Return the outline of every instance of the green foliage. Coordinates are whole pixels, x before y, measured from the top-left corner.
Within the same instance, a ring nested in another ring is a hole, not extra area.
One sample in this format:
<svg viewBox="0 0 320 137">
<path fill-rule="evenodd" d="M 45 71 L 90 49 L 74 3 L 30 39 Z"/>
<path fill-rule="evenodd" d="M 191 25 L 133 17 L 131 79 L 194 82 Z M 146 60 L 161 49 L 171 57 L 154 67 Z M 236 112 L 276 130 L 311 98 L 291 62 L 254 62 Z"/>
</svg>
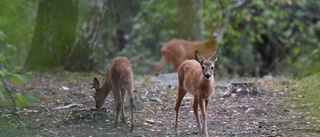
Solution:
<svg viewBox="0 0 320 137">
<path fill-rule="evenodd" d="M 22 121 L 22 119 L 17 115 L 1 115 L 0 120 L 0 134 L 1 136 L 12 137 L 30 137 L 34 136 L 31 132 L 33 131 L 28 130 L 28 124 Z"/>
<path fill-rule="evenodd" d="M 14 46 L 10 44 L 6 43 L 5 36 L 6 35 L 2 32 L 0 36 L 0 46 L 5 45 L 3 49 L 3 50 L 0 51 L 0 96 L 1 105 L 3 103 L 2 101 L 13 99 L 9 97 L 11 96 L 15 96 L 14 97 L 15 106 L 19 107 L 19 108 L 27 106 L 33 105 L 34 103 L 38 98 L 39 97 L 35 94 L 30 92 L 26 92 L 22 94 L 14 92 L 12 92 L 14 89 L 8 86 L 12 83 L 13 85 L 17 85 L 23 82 L 27 82 L 28 81 L 33 80 L 33 75 L 29 73 L 25 74 L 18 74 L 17 71 L 18 67 L 14 66 L 15 65 L 10 64 L 10 60 L 14 58 L 15 57 L 17 52 L 15 46 Z"/>
<path fill-rule="evenodd" d="M 9 97 L 11 96 L 15 97 L 11 101 L 14 101 L 14 105 L 17 107 L 21 108 L 23 107 L 30 106 L 34 105 L 36 100 L 40 97 L 36 94 L 29 91 L 23 93 L 13 92 L 15 87 L 8 87 L 8 86 L 9 84 L 7 83 L 13 83 L 11 84 L 16 85 L 33 80 L 33 75 L 31 74 L 17 74 L 17 72 L 13 70 L 9 71 L 9 69 L 3 69 L 1 70 L 0 71 L 0 77 L 2 81 L 1 80 L 0 87 L 0 101 L 3 101 L 12 99 L 12 98 Z M 1 104 L 4 102 L 0 102 Z M 3 87 L 6 86 L 7 86 L 7 87 Z"/>
<path fill-rule="evenodd" d="M 35 101 L 40 97 L 36 94 L 31 92 L 25 92 L 21 94 L 22 93 L 13 92 L 13 91 L 15 87 L 8 87 L 8 83 L 12 83 L 13 85 L 17 85 L 22 83 L 25 82 L 33 80 L 33 75 L 31 74 L 17 74 L 16 71 L 11 71 L 11 72 L 6 69 L 2 69 L 0 72 L 0 77 L 2 80 L 0 84 L 0 101 L 3 101 L 9 99 L 10 101 L 10 97 L 8 96 L 14 96 L 15 107 L 16 106 L 22 109 L 22 107 L 34 105 Z M 7 87 L 3 87 L 5 83 Z"/>
<path fill-rule="evenodd" d="M 4 91 L 3 86 L 1 82 L 0 84 L 0 101 L 4 100 L 5 98 L 5 89 Z"/>
<path fill-rule="evenodd" d="M 319 47 L 317 35 L 318 26 L 315 22 L 311 22 L 314 15 L 309 12 L 306 8 L 315 9 L 320 3 L 316 1 L 308 2 L 296 0 L 290 1 L 272 1 L 256 0 L 251 2 L 243 8 L 233 10 L 230 19 L 230 23 L 226 30 L 225 37 L 219 45 L 220 53 L 217 73 L 245 76 L 258 76 L 259 70 L 266 69 L 271 73 L 280 75 L 282 71 L 293 72 L 295 76 L 309 75 L 318 70 L 313 68 L 319 68 L 319 63 L 315 60 L 319 59 L 316 49 Z M 164 43 L 175 37 L 177 33 L 177 27 L 180 22 L 177 17 L 177 5 L 176 1 L 146 1 L 142 0 L 140 3 L 140 12 L 135 16 L 132 31 L 129 37 L 130 42 L 123 51 L 118 55 L 126 55 L 132 62 L 135 73 L 141 74 L 150 73 L 157 62 L 158 62 L 161 56 L 160 50 Z M 226 9 L 236 3 L 233 1 L 204 1 L 202 12 L 203 22 L 209 22 L 215 25 L 221 24 L 224 20 Z M 204 39 L 208 36 L 212 30 L 205 27 L 203 31 Z M 278 55 L 273 54 L 275 49 L 278 49 Z M 264 59 L 269 57 L 271 60 L 269 63 Z M 306 59 L 311 59 L 310 63 L 306 63 Z M 112 47 L 112 43 L 108 42 L 109 47 Z M 261 49 L 264 53 L 257 52 Z M 305 20 L 300 19 L 305 17 Z"/>
<path fill-rule="evenodd" d="M 14 106 L 21 107 L 32 105 L 38 96 L 30 92 L 21 93 L 13 92 L 15 87 L 11 87 L 11 85 L 17 85 L 22 83 L 33 79 L 33 74 L 19 74 L 17 73 L 23 62 L 26 55 L 26 50 L 29 46 L 32 35 L 33 28 L 35 15 L 35 10 L 37 5 L 37 0 L 2 0 L 0 6 L 0 64 L 0 99 L 2 106 L 6 101 L 11 99 L 10 96 L 14 96 L 14 100 L 11 101 L 15 102 Z"/>
<path fill-rule="evenodd" d="M 152 67 L 158 62 L 156 61 L 148 61 L 151 60 L 157 60 L 160 56 L 160 50 L 164 43 L 175 37 L 177 33 L 176 30 L 178 23 L 177 19 L 176 1 L 145 1 L 141 1 L 141 7 L 143 7 L 135 18 L 134 21 L 132 33 L 132 37 L 134 37 L 132 44 L 127 47 L 133 47 L 125 51 L 132 51 L 129 55 L 133 57 L 136 60 L 132 60 L 137 63 L 132 65 L 136 68 L 142 65 L 149 66 L 145 69 L 135 70 L 141 73 L 150 72 Z M 146 60 L 143 64 L 138 60 Z M 140 54 L 140 56 L 134 56 Z M 137 50 L 133 52 L 132 50 Z"/>
<path fill-rule="evenodd" d="M 164 43 L 173 38 L 177 35 L 176 28 L 178 24 L 176 16 L 177 16 L 176 1 L 170 1 L 140 0 L 140 10 L 138 14 L 133 18 L 132 30 L 128 37 L 130 41 L 119 55 L 123 55 L 128 57 L 132 63 L 134 73 L 141 74 L 146 74 L 150 73 L 153 67 L 154 67 L 161 55 L 160 49 Z M 109 49 L 113 46 L 112 45 L 108 45 Z M 111 53 L 107 53 L 107 55 L 112 55 Z M 108 42 L 107 44 L 113 44 Z M 107 62 L 110 60 L 104 60 Z M 109 50 L 108 52 L 113 52 Z M 115 56 L 110 56 L 111 58 Z"/>
<path fill-rule="evenodd" d="M 4 56 L 6 61 L 11 65 L 18 66 L 22 65 L 26 56 L 28 50 L 27 50 L 31 42 L 35 22 L 38 0 L 1 0 L 0 5 L 0 49 L 0 54 L 5 52 L 8 56 Z M 20 56 L 15 56 L 9 53 L 14 52 Z M 0 55 L 0 60 L 4 60 L 3 59 Z M 5 42 L 6 44 L 2 43 Z"/>
<path fill-rule="evenodd" d="M 318 20 L 320 1 L 292 0 L 251 0 L 250 3 L 243 7 L 232 11 L 229 26 L 228 26 L 223 40 L 219 45 L 220 52 L 219 61 L 217 64 L 217 73 L 221 73 L 230 75 L 251 76 L 257 76 L 257 72 L 266 68 L 268 73 L 275 74 L 282 74 L 284 72 L 290 75 L 302 77 L 311 75 L 320 71 L 319 38 L 319 31 L 320 27 Z M 134 73 L 139 74 L 150 74 L 153 68 L 159 60 L 161 56 L 160 50 L 164 43 L 177 36 L 177 28 L 182 21 L 178 20 L 177 15 L 177 4 L 175 0 L 158 1 L 154 0 L 140 0 L 134 4 L 138 4 L 140 8 L 135 7 L 139 14 L 127 14 L 115 15 L 122 12 L 130 13 L 126 6 L 111 4 L 119 1 L 108 1 L 107 10 L 102 32 L 108 34 L 102 38 L 106 40 L 97 46 L 93 54 L 95 60 L 103 67 L 115 56 L 113 49 L 112 34 L 115 28 L 122 26 L 130 26 L 127 32 L 132 32 L 125 36 L 128 41 L 123 51 L 116 54 L 127 56 L 132 62 Z M 1 0 L 0 5 L 0 61 L 5 62 L 1 67 L 9 68 L 14 65 L 18 69 L 25 59 L 32 37 L 35 22 L 38 0 Z M 238 1 L 203 1 L 202 18 L 203 22 L 209 22 L 213 24 L 218 24 L 223 22 L 227 8 L 236 3 Z M 79 1 L 79 26 L 87 16 L 88 12 L 89 2 L 85 1 Z M 205 27 L 202 34 L 204 39 L 210 34 L 211 30 Z M 19 83 L 19 76 L 15 75 L 11 75 L 9 79 L 16 83 Z"/>
<path fill-rule="evenodd" d="M 20 108 L 30 106 L 35 105 L 35 101 L 39 99 L 39 95 L 36 94 L 31 92 L 26 92 L 22 94 L 18 93 L 17 92 L 14 96 L 15 100 L 15 105 Z"/>
<path fill-rule="evenodd" d="M 232 15 L 223 40 L 219 46 L 221 52 L 219 63 L 221 70 L 228 70 L 229 73 L 244 75 L 254 75 L 256 69 L 270 69 L 269 71 L 274 74 L 279 74 L 283 72 L 289 73 L 293 72 L 295 76 L 302 76 L 309 75 L 313 73 L 319 72 L 319 61 L 320 57 L 318 53 L 319 45 L 319 38 L 318 34 L 319 26 L 316 17 L 320 11 L 317 7 L 320 6 L 320 1 L 308 1 L 294 0 L 290 1 L 280 0 L 281 1 L 274 0 L 270 1 L 258 0 L 254 0 L 243 8 L 232 11 Z M 203 10 L 204 14 L 204 20 L 209 20 L 220 15 L 221 11 L 225 12 L 226 8 L 236 3 L 229 1 L 212 1 L 206 3 Z M 267 62 L 263 59 L 263 55 L 273 62 L 264 66 Z M 212 16 L 206 16 L 208 12 Z M 261 50 L 264 52 L 257 52 Z"/>
</svg>

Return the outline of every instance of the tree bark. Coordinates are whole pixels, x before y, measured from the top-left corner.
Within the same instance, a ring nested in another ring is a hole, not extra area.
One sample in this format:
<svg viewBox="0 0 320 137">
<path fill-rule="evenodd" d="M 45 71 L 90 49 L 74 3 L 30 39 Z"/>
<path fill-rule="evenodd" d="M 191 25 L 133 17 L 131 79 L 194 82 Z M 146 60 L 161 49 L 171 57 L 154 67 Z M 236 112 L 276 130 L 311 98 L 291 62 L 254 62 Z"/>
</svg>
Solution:
<svg viewBox="0 0 320 137">
<path fill-rule="evenodd" d="M 203 26 L 202 17 L 201 19 L 202 0 L 177 0 L 178 16 L 179 23 L 178 30 L 178 37 L 181 38 L 191 40 L 202 40 L 201 29 Z"/>
<path fill-rule="evenodd" d="M 93 50 L 96 44 L 96 41 L 98 37 L 98 35 L 100 31 L 100 27 L 103 21 L 102 20 L 104 16 L 105 10 L 105 0 L 93 0 L 95 1 L 91 1 L 91 7 L 86 19 L 82 24 L 82 26 L 70 53 L 69 55 L 70 55 L 66 64 L 64 67 L 66 70 L 75 71 L 90 71 L 94 70 L 96 65 L 95 64 L 93 57 Z"/>
<path fill-rule="evenodd" d="M 24 67 L 25 70 L 41 70 L 49 68 L 61 66 L 65 65 L 71 48 L 74 42 L 76 32 L 78 9 L 77 10 L 78 1 L 64 0 L 40 0 L 39 3 L 36 22 L 35 31 Z"/>
<path fill-rule="evenodd" d="M 91 1 L 91 7 L 87 17 L 77 35 L 76 29 L 78 18 L 78 1 L 66 0 L 40 0 L 39 2 L 38 13 L 33 40 L 24 66 L 26 70 L 42 70 L 55 67 L 61 67 L 67 70 L 74 71 L 90 71 L 94 69 L 93 53 L 93 49 L 96 43 L 97 35 L 98 37 L 100 26 L 105 10 L 105 0 L 97 0 Z"/>
</svg>

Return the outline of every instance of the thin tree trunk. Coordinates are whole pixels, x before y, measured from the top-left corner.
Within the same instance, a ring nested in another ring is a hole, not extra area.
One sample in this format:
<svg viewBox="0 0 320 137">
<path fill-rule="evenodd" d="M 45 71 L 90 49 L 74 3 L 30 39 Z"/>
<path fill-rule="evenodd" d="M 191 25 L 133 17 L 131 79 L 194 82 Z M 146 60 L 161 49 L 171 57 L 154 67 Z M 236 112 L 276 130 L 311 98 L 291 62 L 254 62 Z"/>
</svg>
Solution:
<svg viewBox="0 0 320 137">
<path fill-rule="evenodd" d="M 201 19 L 202 0 L 177 0 L 178 10 L 179 25 L 178 28 L 178 37 L 180 38 L 192 40 L 202 40 L 201 29 L 203 26 L 202 17 Z"/>
<path fill-rule="evenodd" d="M 100 26 L 101 26 L 105 11 L 105 0 L 93 0 L 95 1 L 91 1 L 91 7 L 88 15 L 82 25 L 80 32 L 79 32 L 70 54 L 67 64 L 65 65 L 65 69 L 73 71 L 89 71 L 93 70 L 96 65 L 95 64 L 93 58 L 93 50 L 100 31 Z"/>
</svg>

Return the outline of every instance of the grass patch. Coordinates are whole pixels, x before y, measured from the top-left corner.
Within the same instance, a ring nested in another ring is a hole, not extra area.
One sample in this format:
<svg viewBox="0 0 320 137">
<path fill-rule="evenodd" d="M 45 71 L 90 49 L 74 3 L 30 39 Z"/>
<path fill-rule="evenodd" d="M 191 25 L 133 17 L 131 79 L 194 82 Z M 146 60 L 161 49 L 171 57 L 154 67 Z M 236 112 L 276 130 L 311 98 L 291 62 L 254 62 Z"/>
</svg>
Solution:
<svg viewBox="0 0 320 137">
<path fill-rule="evenodd" d="M 0 121 L 0 136 L 13 137 L 30 137 L 34 136 L 29 130 L 29 126 L 18 117 L 20 116 L 11 115 L 9 116 L 2 114 Z"/>
<path fill-rule="evenodd" d="M 317 74 L 315 75 L 304 78 L 297 82 L 296 83 L 294 87 L 295 87 L 299 90 L 296 93 L 296 104 L 297 108 L 301 110 L 301 112 L 304 112 L 308 114 L 309 116 L 306 118 L 311 117 L 319 123 L 320 123 L 320 78 L 320 74 Z"/>
<path fill-rule="evenodd" d="M 107 118 L 108 116 L 106 112 L 106 109 L 101 109 L 97 110 L 95 109 L 92 109 L 88 110 L 81 110 L 73 111 L 70 117 L 70 120 L 91 120 L 103 118 Z"/>
</svg>

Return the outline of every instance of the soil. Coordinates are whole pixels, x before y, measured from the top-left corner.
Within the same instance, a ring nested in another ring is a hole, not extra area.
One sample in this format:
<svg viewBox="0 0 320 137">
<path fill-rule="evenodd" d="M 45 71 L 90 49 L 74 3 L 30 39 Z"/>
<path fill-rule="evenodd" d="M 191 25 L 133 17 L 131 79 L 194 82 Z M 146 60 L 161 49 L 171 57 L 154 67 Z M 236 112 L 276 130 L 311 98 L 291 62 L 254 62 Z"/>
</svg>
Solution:
<svg viewBox="0 0 320 137">
<path fill-rule="evenodd" d="M 134 114 L 135 120 L 135 127 L 133 132 L 130 132 L 130 115 L 128 97 L 125 104 L 127 123 L 120 123 L 117 128 L 113 128 L 114 114 L 115 116 L 113 94 L 109 95 L 102 109 L 98 110 L 94 109 L 93 91 L 92 86 L 93 76 L 96 76 L 101 81 L 104 77 L 97 74 L 89 74 L 61 72 L 57 74 L 47 73 L 37 74 L 35 80 L 20 86 L 17 91 L 21 92 L 28 91 L 39 93 L 40 97 L 35 106 L 18 109 L 19 118 L 27 125 L 27 129 L 32 136 L 47 137 L 54 137 L 58 136 L 75 137 L 125 136 L 150 137 L 176 136 L 173 129 L 173 124 L 175 117 L 174 105 L 175 101 L 177 83 L 175 74 L 163 75 L 157 77 L 135 76 L 135 110 Z M 213 95 L 209 102 L 208 113 L 208 128 L 209 136 L 223 136 L 227 137 L 232 136 L 311 136 L 320 136 L 319 125 L 315 125 L 312 119 L 306 120 L 303 113 L 295 110 L 296 105 L 290 102 L 295 98 L 293 93 L 296 91 L 288 81 L 272 78 L 270 79 L 238 79 L 223 81 L 217 80 L 217 94 Z M 191 107 L 193 98 L 187 94 L 184 99 L 180 108 L 179 129 L 179 136 L 199 136 L 194 114 Z M 228 84 L 238 82 L 246 82 L 248 81 L 255 84 L 254 88 L 241 87 L 232 92 Z M 7 112 L 2 110 L 2 116 Z M 9 114 L 5 117 L 14 117 Z"/>
</svg>

